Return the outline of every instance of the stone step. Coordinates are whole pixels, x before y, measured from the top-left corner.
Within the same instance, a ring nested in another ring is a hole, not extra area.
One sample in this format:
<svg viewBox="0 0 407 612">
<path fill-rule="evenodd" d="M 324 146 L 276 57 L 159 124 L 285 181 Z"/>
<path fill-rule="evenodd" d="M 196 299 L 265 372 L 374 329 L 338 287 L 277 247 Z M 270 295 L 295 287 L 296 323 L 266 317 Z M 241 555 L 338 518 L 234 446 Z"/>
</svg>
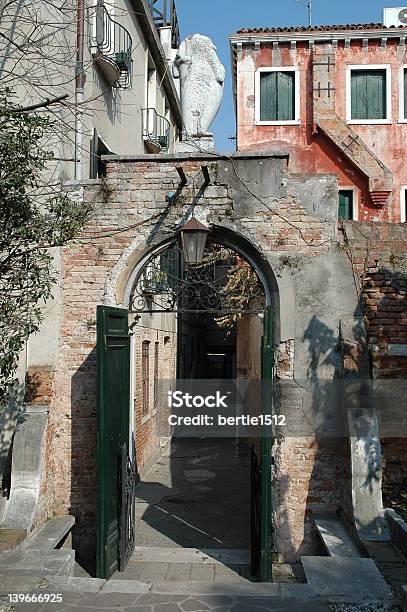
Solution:
<svg viewBox="0 0 407 612">
<path fill-rule="evenodd" d="M 230 610 L 243 611 L 266 610 L 278 612 L 329 612 L 330 608 L 327 603 L 321 600 L 305 585 L 296 585 L 296 589 L 270 584 L 258 584 L 243 588 L 232 587 L 228 585 L 198 584 L 187 587 L 183 584 L 171 584 L 170 590 L 160 585 L 150 585 L 119 581 L 102 581 L 95 579 L 48 577 L 41 579 L 31 576 L 19 577 L 18 582 L 11 578 L 8 586 L 4 590 L 0 574 L 0 610 L 3 599 L 7 603 L 7 593 L 12 592 L 35 594 L 36 597 L 50 593 L 61 595 L 62 604 L 51 604 L 50 609 L 68 609 L 73 612 L 110 610 L 119 608 L 129 610 L 159 610 L 165 612 L 172 610 L 204 610 L 211 611 Z M 34 612 L 43 612 L 50 605 L 33 601 L 23 608 Z"/>
<path fill-rule="evenodd" d="M 136 547 L 134 553 L 131 558 L 131 562 L 180 563 L 201 563 L 228 565 L 249 565 L 251 562 L 251 555 L 250 550 L 238 549 L 206 549 L 184 548 L 148 547 Z"/>
<path fill-rule="evenodd" d="M 51 519 L 37 531 L 32 534 L 23 544 L 22 548 L 26 549 L 49 550 L 55 549 L 71 530 L 74 525 L 75 521 L 74 517 L 70 515 L 63 515 L 61 516 L 57 516 Z"/>
<path fill-rule="evenodd" d="M 314 524 L 325 548 L 328 554 L 333 557 L 340 556 L 338 557 L 360 558 L 361 555 L 352 541 L 341 521 L 337 518 L 322 516 L 314 516 Z"/>
<path fill-rule="evenodd" d="M 10 575 L 8 576 L 20 575 L 43 576 L 51 574 L 56 575 L 73 575 L 75 560 L 75 551 L 67 549 L 61 549 L 45 552 L 40 549 L 29 549 L 25 550 L 17 549 L 19 550 L 8 551 L 0 553 L 0 575 Z"/>
<path fill-rule="evenodd" d="M 357 603 L 388 602 L 393 600 L 393 595 L 389 587 L 372 559 L 362 558 L 310 556 L 301 557 L 301 559 L 308 585 L 321 597 L 332 602 Z"/>
</svg>

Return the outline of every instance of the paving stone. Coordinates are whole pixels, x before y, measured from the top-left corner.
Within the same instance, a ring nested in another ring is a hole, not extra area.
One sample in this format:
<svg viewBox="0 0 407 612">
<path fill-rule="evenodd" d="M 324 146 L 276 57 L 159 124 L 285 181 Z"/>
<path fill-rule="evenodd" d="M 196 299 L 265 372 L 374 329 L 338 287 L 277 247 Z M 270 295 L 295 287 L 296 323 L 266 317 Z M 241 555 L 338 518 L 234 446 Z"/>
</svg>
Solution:
<svg viewBox="0 0 407 612">
<path fill-rule="evenodd" d="M 107 581 L 100 591 L 102 593 L 109 593 L 107 592 L 116 593 L 146 593 L 150 591 L 152 587 L 152 583 L 146 583 L 134 580 L 120 580 L 112 579 Z"/>
<path fill-rule="evenodd" d="M 91 593 L 99 591 L 106 582 L 107 581 L 103 579 L 79 577 L 63 576 L 47 576 L 44 580 L 44 584 L 41 589 L 48 590 L 52 589 L 55 592 L 63 591 L 72 592 L 84 592 Z"/>
<path fill-rule="evenodd" d="M 0 575 L 0 595 L 7 595 L 10 593 L 28 592 L 33 590 L 39 587 L 42 582 L 42 578 L 38 576 L 32 576 L 28 575 L 22 576 L 10 576 Z"/>
<path fill-rule="evenodd" d="M 83 595 L 80 601 L 82 606 L 90 606 L 104 608 L 109 608 L 129 606 L 134 604 L 138 598 L 134 594 L 128 593 L 98 593 L 96 594 L 89 594 Z"/>
<path fill-rule="evenodd" d="M 176 603 L 166 603 L 164 604 L 159 604 L 153 607 L 154 612 L 182 612 L 182 608 Z"/>
<path fill-rule="evenodd" d="M 212 565 L 207 565 L 202 564 L 198 565 L 193 565 L 190 574 L 190 581 L 204 581 L 206 582 L 213 581 L 215 576 L 215 567 Z"/>
<path fill-rule="evenodd" d="M 224 595 L 219 595 L 213 594 L 215 595 L 200 595 L 199 600 L 206 604 L 210 607 L 216 607 L 216 608 L 220 606 L 224 607 L 232 605 L 234 600 L 232 597 Z"/>
<path fill-rule="evenodd" d="M 189 581 L 191 572 L 192 564 L 188 563 L 169 563 L 168 570 L 165 576 L 165 581 Z"/>
<path fill-rule="evenodd" d="M 180 600 L 180 595 L 170 594 L 159 594 L 149 593 L 147 594 L 143 594 L 138 596 L 136 601 L 138 605 L 139 604 L 143 603 L 152 605 L 156 605 L 162 603 L 171 602 L 175 601 Z M 185 599 L 182 596 L 181 599 Z"/>
<path fill-rule="evenodd" d="M 198 611 L 209 610 L 208 606 L 198 599 L 194 599 L 190 598 L 192 599 L 186 599 L 188 600 L 182 602 L 181 607 L 183 611 L 188 612 L 193 612 Z"/>
<path fill-rule="evenodd" d="M 377 568 L 373 560 L 364 558 L 324 557 L 309 556 L 301 558 L 308 583 L 320 596 L 331 600 L 352 602 L 356 603 L 373 601 L 391 597 L 391 591 Z"/>
</svg>

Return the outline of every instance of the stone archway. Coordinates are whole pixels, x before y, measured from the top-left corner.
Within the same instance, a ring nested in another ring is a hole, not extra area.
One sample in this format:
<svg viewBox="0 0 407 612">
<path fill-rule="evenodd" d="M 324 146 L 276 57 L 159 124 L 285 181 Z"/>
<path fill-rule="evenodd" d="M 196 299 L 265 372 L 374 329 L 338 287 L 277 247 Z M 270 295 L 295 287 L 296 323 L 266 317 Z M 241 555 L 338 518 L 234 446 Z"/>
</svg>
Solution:
<svg viewBox="0 0 407 612">
<path fill-rule="evenodd" d="M 152 457 L 145 458 L 146 449 L 158 445 L 159 441 L 154 438 L 154 408 L 150 411 L 151 393 L 144 388 L 153 389 L 153 405 L 156 406 L 156 369 L 167 368 L 162 362 L 157 366 L 158 354 L 165 350 L 165 334 L 176 336 L 176 360 L 174 377 L 191 380 L 209 379 L 208 370 L 214 375 L 215 368 L 202 369 L 202 352 L 207 361 L 210 356 L 218 359 L 216 378 L 238 379 L 241 389 L 245 378 L 255 371 L 258 385 L 261 386 L 263 318 L 264 309 L 279 300 L 277 282 L 269 264 L 249 241 L 223 228 L 211 228 L 202 264 L 193 268 L 182 263 L 182 255 L 176 236 L 161 242 L 143 255 L 128 278 L 125 294 L 125 305 L 129 309 L 135 342 L 135 432 L 137 455 L 141 478 L 145 478 L 145 466 Z M 158 539 L 165 544 L 170 539 L 180 546 L 210 548 L 213 543 L 208 540 L 208 528 L 200 515 L 195 522 L 199 525 L 192 536 L 178 531 L 174 534 L 170 525 L 162 529 L 163 521 L 154 515 L 155 509 L 153 504 L 143 516 L 150 532 L 150 540 Z M 244 276 L 251 275 L 251 291 L 246 302 L 236 307 L 236 294 L 224 294 L 225 285 L 240 271 L 244 271 Z M 236 534 L 245 532 L 240 526 L 234 530 L 236 537 L 226 538 L 225 548 L 240 549 L 253 548 L 253 539 L 261 533 L 258 527 L 250 545 L 250 502 L 246 500 L 246 530 L 249 540 L 239 539 Z M 184 492 L 184 499 L 191 496 L 191 490 L 182 482 L 176 462 L 170 460 L 170 482 L 164 473 L 161 477 L 166 483 L 161 505 L 165 505 L 167 498 L 177 495 L 167 483 L 176 481 Z M 240 444 L 238 457 L 245 459 L 245 466 L 241 466 L 243 484 L 239 487 L 236 482 L 235 490 L 245 498 L 250 495 L 250 483 L 249 444 Z M 257 428 L 257 433 L 245 434 L 236 430 L 231 448 L 234 453 L 238 452 L 237 439 L 246 436 L 260 457 L 262 432 Z M 234 510 L 221 503 L 218 512 L 224 516 L 225 524 L 211 520 L 211 527 L 224 534 Z M 230 330 L 216 343 L 213 339 L 219 317 L 231 316 Z M 251 398 L 258 402 L 253 409 L 255 414 L 262 412 L 260 394 L 253 392 Z M 204 452 L 183 443 L 183 454 Z M 200 367 L 190 369 L 187 374 L 184 366 L 186 362 L 200 362 Z M 190 340 L 193 347 L 185 358 L 185 337 Z M 195 316 L 199 316 L 199 331 L 193 330 Z M 245 502 L 239 498 L 233 507 L 242 508 Z M 165 532 L 161 536 L 151 535 L 152 529 Z M 166 363 L 174 361 L 175 346 L 172 355 L 166 357 Z M 219 455 L 219 447 L 213 444 L 209 448 Z M 219 375 L 220 358 L 223 358 L 223 374 Z M 171 316 L 176 317 L 176 324 L 172 326 L 168 321 Z M 271 508 L 269 504 L 267 521 L 271 524 Z M 268 470 L 272 462 L 270 449 L 268 455 Z M 154 373 L 153 386 L 149 381 L 152 369 Z M 252 346 L 247 346 L 247 339 L 253 338 Z M 229 475 L 222 489 L 232 480 Z M 222 540 L 214 536 L 220 548 Z M 252 354 L 249 368 L 247 354 Z M 253 330 L 247 337 L 247 326 Z M 208 438 L 208 432 L 197 437 Z M 178 513 L 183 511 L 183 507 L 177 507 Z M 229 454 L 225 460 L 233 461 Z M 235 359 L 236 367 L 230 365 Z M 223 452 L 228 444 L 223 444 Z"/>
</svg>

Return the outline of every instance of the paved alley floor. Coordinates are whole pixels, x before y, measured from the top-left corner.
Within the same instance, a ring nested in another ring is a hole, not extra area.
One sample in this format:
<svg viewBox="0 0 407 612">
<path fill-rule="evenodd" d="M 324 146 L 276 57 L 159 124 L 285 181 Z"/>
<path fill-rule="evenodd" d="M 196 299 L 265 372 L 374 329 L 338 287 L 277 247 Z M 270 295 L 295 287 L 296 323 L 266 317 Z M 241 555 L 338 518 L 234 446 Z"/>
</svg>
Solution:
<svg viewBox="0 0 407 612">
<path fill-rule="evenodd" d="M 137 515 L 136 520 L 136 546 L 162 547 L 233 549 L 250 549 L 250 454 L 236 458 L 234 439 L 192 439 L 176 439 L 168 445 L 162 458 L 153 465 L 136 488 Z"/>
</svg>

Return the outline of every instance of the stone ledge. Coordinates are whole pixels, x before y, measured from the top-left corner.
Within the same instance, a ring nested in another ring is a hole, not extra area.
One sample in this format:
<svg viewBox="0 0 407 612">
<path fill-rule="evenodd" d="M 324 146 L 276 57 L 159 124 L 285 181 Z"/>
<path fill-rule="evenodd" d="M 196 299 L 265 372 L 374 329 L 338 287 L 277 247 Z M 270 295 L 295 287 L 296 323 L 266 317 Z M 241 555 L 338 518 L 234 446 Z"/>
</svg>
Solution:
<svg viewBox="0 0 407 612">
<path fill-rule="evenodd" d="M 12 550 L 17 548 L 20 543 L 25 539 L 27 535 L 27 531 L 24 529 L 14 529 L 0 528 L 0 552 L 8 550 Z"/>
<path fill-rule="evenodd" d="M 221 159 L 226 160 L 230 159 L 277 158 L 289 158 L 289 153 L 285 151 L 277 151 L 244 152 L 222 153 L 212 152 L 214 153 L 202 153 L 198 152 L 194 153 L 190 152 L 186 153 L 168 153 L 155 155 L 153 154 L 127 155 L 102 155 L 103 162 L 128 162 L 132 161 L 137 162 L 166 162 L 181 161 L 204 160 L 211 160 L 215 161 Z"/>
<path fill-rule="evenodd" d="M 392 509 L 385 509 L 385 516 L 388 523 L 391 536 L 391 541 L 407 556 L 407 523 Z"/>
</svg>

